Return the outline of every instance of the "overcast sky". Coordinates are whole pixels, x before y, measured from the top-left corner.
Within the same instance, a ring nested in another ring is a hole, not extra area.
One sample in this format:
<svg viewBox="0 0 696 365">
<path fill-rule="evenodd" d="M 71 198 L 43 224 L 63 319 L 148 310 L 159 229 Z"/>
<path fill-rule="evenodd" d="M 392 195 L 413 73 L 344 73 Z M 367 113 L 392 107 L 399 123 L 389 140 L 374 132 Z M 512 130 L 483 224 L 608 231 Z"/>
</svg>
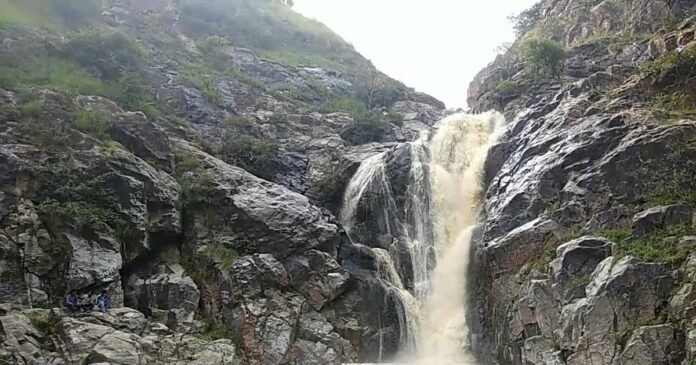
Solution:
<svg viewBox="0 0 696 365">
<path fill-rule="evenodd" d="M 412 87 L 435 96 L 444 101 L 448 107 L 464 107 L 466 103 L 466 92 L 469 82 L 478 71 L 494 59 L 496 46 L 513 39 L 512 30 L 507 17 L 531 6 L 537 0 L 484 0 L 480 1 L 466 0 L 295 0 L 295 9 L 307 16 L 315 18 L 323 22 L 355 46 L 358 51 L 371 60 L 381 70 Z"/>
</svg>

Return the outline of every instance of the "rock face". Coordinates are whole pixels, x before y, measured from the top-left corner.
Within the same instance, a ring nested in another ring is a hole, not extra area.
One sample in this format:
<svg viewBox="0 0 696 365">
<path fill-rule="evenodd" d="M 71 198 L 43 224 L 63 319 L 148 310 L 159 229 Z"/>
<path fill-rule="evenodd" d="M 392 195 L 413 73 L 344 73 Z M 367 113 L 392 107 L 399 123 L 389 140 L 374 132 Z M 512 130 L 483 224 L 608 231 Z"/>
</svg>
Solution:
<svg viewBox="0 0 696 365">
<path fill-rule="evenodd" d="M 376 360 L 398 351 L 400 302 L 372 264 L 368 270 L 356 263 L 358 246 L 352 243 L 336 220 L 346 184 L 365 157 L 390 149 L 432 126 L 444 113 L 444 104 L 380 73 L 349 45 L 319 24 L 311 23 L 278 2 L 112 0 L 91 2 L 78 9 L 55 3 L 55 22 L 82 31 L 69 34 L 35 28 L 34 24 L 2 25 L 0 46 L 2 75 L 17 75 L 57 67 L 67 73 L 61 82 L 45 75 L 2 82 L 0 97 L 0 364 L 334 364 Z M 114 307 L 108 312 L 68 315 L 58 310 L 70 289 L 85 294 L 108 290 Z M 379 129 L 362 136 L 364 122 Z M 0 12 L 14 10 L 14 5 L 0 4 Z M 376 301 L 385 304 L 379 313 L 373 312 Z M 235 27 L 252 18 L 244 32 Z M 279 53 L 267 51 L 281 43 Z M 366 96 L 369 82 L 377 85 Z"/>
<path fill-rule="evenodd" d="M 679 364 L 690 358 L 688 332 L 692 325 L 694 297 L 688 254 L 694 249 L 693 190 L 696 125 L 691 116 L 665 117 L 651 103 L 656 94 L 670 95 L 675 85 L 657 82 L 639 70 L 661 63 L 657 58 L 678 48 L 675 38 L 682 39 L 685 48 L 693 41 L 683 34 L 693 32 L 693 2 L 683 1 L 671 8 L 660 7 L 657 0 L 615 7 L 610 2 L 592 1 L 583 3 L 572 1 L 542 1 L 533 27 L 519 42 L 534 35 L 552 39 L 568 49 L 559 79 L 532 77 L 524 57 L 513 51 L 501 55 L 475 78 L 469 89 L 469 105 L 475 110 L 497 109 L 507 116 L 509 123 L 502 137 L 489 152 L 484 179 L 487 190 L 475 265 L 471 270 L 475 294 L 472 324 L 480 323 L 482 335 L 478 338 L 480 362 L 506 364 Z M 635 31 L 645 33 L 647 39 L 625 44 L 614 39 L 614 33 Z M 657 32 L 655 20 L 673 16 L 678 24 Z M 499 85 L 515 85 L 514 91 L 502 92 Z M 608 39 L 596 39 L 600 31 L 610 35 Z"/>
</svg>

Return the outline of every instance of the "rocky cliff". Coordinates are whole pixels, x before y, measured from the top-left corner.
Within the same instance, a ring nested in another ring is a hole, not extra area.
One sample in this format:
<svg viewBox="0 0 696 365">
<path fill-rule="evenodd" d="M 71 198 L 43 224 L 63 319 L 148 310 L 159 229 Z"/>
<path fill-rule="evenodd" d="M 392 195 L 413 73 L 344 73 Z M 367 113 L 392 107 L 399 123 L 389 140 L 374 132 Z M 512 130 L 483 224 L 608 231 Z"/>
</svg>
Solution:
<svg viewBox="0 0 696 365">
<path fill-rule="evenodd" d="M 404 296 L 397 289 L 419 291 L 404 235 L 432 241 L 433 231 L 417 224 L 428 220 L 426 149 L 410 140 L 445 116 L 443 104 L 385 76 L 330 30 L 293 12 L 286 0 L 9 1 L 0 5 L 0 362 L 12 364 L 114 363 L 119 364 L 336 364 L 355 361 L 379 361 L 398 351 L 408 334 Z M 519 39 L 477 76 L 468 89 L 472 111 L 498 110 L 508 118 L 505 131 L 488 153 L 482 178 L 485 189 L 469 274 L 471 344 L 481 363 L 538 365 L 621 364 L 688 364 L 696 361 L 696 253 L 696 112 L 696 23 L 694 1 L 544 0 L 515 19 Z M 108 289 L 116 306 L 111 312 L 70 315 L 60 309 L 63 295 L 72 288 L 84 293 Z M 370 179 L 347 208 L 342 199 L 351 178 Z M 350 210 L 350 239 L 336 215 Z M 430 268 L 432 252 L 426 252 L 420 265 Z"/>
<path fill-rule="evenodd" d="M 445 105 L 382 74 L 330 30 L 293 12 L 287 3 L 272 0 L 10 1 L 0 3 L 0 325 L 0 362 L 11 364 L 65 364 L 90 363 L 141 364 L 329 364 L 376 359 L 397 349 L 401 328 L 393 316 L 399 303 L 390 296 L 376 256 L 349 241 L 332 213 L 338 211 L 344 187 L 365 156 L 411 138 L 443 116 Z M 74 289 L 81 293 L 108 290 L 116 308 L 107 313 L 71 315 L 60 309 L 65 292 Z"/>
<path fill-rule="evenodd" d="M 501 364 L 689 364 L 694 362 L 694 296 L 693 289 L 695 216 L 696 126 L 694 119 L 695 10 L 693 1 L 569 1 L 543 1 L 518 18 L 519 39 L 474 79 L 469 90 L 469 104 L 476 110 L 496 109 L 506 114 L 509 124 L 499 143 L 490 150 L 486 171 L 487 193 L 473 272 L 476 278 L 476 317 L 480 326 L 479 351 L 489 361 L 496 360 Z M 555 72 L 537 73 L 527 45 L 541 38 L 565 49 Z"/>
</svg>

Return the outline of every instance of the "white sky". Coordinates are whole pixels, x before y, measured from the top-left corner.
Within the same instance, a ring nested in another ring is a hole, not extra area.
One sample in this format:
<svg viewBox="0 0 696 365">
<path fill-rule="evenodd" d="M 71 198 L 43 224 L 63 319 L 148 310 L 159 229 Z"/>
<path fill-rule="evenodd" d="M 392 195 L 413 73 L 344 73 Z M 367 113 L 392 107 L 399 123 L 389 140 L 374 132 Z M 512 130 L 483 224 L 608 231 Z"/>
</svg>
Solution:
<svg viewBox="0 0 696 365">
<path fill-rule="evenodd" d="M 507 17 L 533 5 L 538 0 L 313 0 L 295 0 L 295 10 L 307 16 L 320 20 L 356 47 L 358 51 L 371 60 L 382 71 L 416 89 L 433 95 L 444 101 L 448 107 L 464 107 L 466 103 L 466 92 L 469 83 L 476 73 L 495 58 L 495 48 L 502 43 L 513 39 L 512 29 Z"/>
</svg>

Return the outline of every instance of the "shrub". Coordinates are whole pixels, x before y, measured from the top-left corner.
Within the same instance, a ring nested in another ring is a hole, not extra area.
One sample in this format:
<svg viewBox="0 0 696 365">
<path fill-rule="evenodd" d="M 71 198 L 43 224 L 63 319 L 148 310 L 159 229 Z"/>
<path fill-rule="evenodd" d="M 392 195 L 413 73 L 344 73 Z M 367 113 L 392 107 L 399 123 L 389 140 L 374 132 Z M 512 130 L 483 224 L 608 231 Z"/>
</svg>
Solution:
<svg viewBox="0 0 696 365">
<path fill-rule="evenodd" d="M 523 11 L 516 16 L 510 16 L 509 19 L 513 24 L 513 28 L 515 33 L 518 37 L 523 35 L 528 32 L 538 23 L 542 16 L 542 5 L 540 1 L 534 5 L 530 8 Z"/>
<path fill-rule="evenodd" d="M 64 166 L 55 166 L 50 169 L 46 169 L 40 172 L 43 176 L 41 180 L 42 184 L 37 196 L 37 211 L 43 218 L 75 221 L 81 224 L 90 225 L 98 222 L 102 222 L 108 225 L 116 232 L 123 232 L 128 231 L 128 224 L 115 197 L 114 191 L 108 187 L 108 182 L 112 177 L 112 173 L 105 173 L 96 175 L 82 174 Z"/>
<path fill-rule="evenodd" d="M 110 115 L 101 111 L 92 111 L 83 109 L 79 109 L 75 115 L 73 122 L 74 127 L 84 133 L 91 134 L 98 138 L 103 139 L 107 139 L 109 130 L 113 125 L 113 121 Z"/>
<path fill-rule="evenodd" d="M 255 137 L 247 134 L 238 134 L 232 131 L 227 132 L 222 148 L 219 152 L 225 160 L 248 171 L 257 176 L 267 179 L 272 179 L 277 171 L 279 165 L 277 159 L 279 148 L 276 141 L 271 139 Z"/>
<path fill-rule="evenodd" d="M 539 74 L 543 72 L 559 78 L 562 70 L 563 62 L 566 57 L 566 51 L 560 44 L 548 39 L 527 39 L 522 45 L 522 53 L 525 60 L 535 74 Z"/>
<path fill-rule="evenodd" d="M 82 66 L 95 71 L 102 80 L 117 80 L 129 73 L 136 72 L 141 69 L 147 56 L 146 51 L 132 38 L 121 32 L 106 33 L 98 32 L 86 32 L 74 37 L 65 45 L 63 52 L 65 56 L 74 60 Z"/>
<path fill-rule="evenodd" d="M 179 76 L 183 82 L 187 83 L 199 89 L 208 100 L 213 103 L 220 106 L 224 106 L 224 100 L 219 90 L 218 89 L 211 71 L 206 69 L 200 65 L 189 63 L 179 70 Z"/>
<path fill-rule="evenodd" d="M 516 82 L 510 80 L 504 79 L 506 80 L 500 80 L 496 85 L 494 89 L 494 91 L 500 94 L 508 94 L 513 93 L 517 90 L 519 86 Z"/>
<path fill-rule="evenodd" d="M 274 113 L 269 119 L 270 123 L 278 125 L 279 124 L 286 124 L 288 120 L 288 116 L 286 114 L 280 113 Z"/>
<path fill-rule="evenodd" d="M 42 102 L 38 101 L 32 101 L 21 104 L 18 108 L 19 112 L 22 118 L 32 118 L 40 116 L 43 112 L 44 106 Z"/>
<path fill-rule="evenodd" d="M 680 52 L 676 50 L 668 52 L 664 54 L 654 61 L 646 64 L 641 67 L 641 74 L 645 77 L 649 78 L 654 82 L 662 86 L 667 86 L 690 85 L 696 80 L 696 47 L 690 47 Z"/>
<path fill-rule="evenodd" d="M 383 137 L 389 130 L 389 125 L 380 120 L 379 116 L 373 113 L 369 113 L 361 116 L 352 123 L 344 128 L 340 133 L 340 136 L 345 140 L 356 145 L 382 141 Z"/>
<path fill-rule="evenodd" d="M 215 185 L 215 178 L 210 172 L 206 171 L 191 178 L 185 179 L 181 184 L 181 188 L 182 200 L 188 203 L 196 201 L 206 201 Z"/>
<path fill-rule="evenodd" d="M 198 169 L 201 165 L 200 160 L 196 156 L 188 154 L 176 154 L 176 171 L 180 174 Z"/>
<path fill-rule="evenodd" d="M 220 269 L 224 270 L 228 270 L 232 268 L 233 264 L 240 258 L 239 254 L 234 250 L 226 247 L 220 244 L 214 244 L 207 247 L 204 253 L 220 264 Z"/>
</svg>

